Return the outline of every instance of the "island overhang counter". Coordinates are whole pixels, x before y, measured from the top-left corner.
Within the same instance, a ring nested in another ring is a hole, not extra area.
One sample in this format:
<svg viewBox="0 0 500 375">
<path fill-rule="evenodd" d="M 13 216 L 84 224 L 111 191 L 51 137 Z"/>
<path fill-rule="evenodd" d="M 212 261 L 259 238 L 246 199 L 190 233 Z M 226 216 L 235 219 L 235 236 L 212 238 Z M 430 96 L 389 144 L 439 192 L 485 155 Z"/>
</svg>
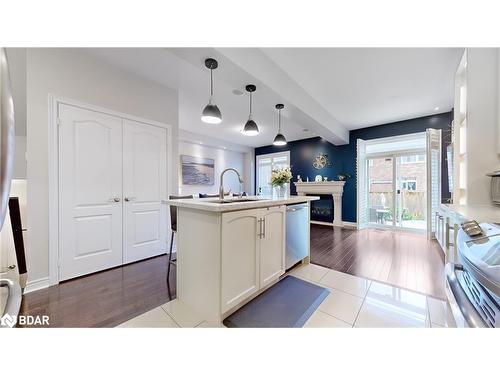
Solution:
<svg viewBox="0 0 500 375">
<path fill-rule="evenodd" d="M 201 318 L 212 323 L 221 324 L 225 318 L 278 281 L 285 271 L 286 206 L 318 200 L 316 196 L 293 196 L 282 198 L 258 197 L 227 198 L 223 203 L 217 198 L 167 200 L 167 204 L 177 207 L 177 266 L 176 279 L 177 291 L 176 295 L 179 302 Z M 309 262 L 309 250 L 302 262 Z M 306 234 L 309 238 L 309 215 Z"/>
</svg>

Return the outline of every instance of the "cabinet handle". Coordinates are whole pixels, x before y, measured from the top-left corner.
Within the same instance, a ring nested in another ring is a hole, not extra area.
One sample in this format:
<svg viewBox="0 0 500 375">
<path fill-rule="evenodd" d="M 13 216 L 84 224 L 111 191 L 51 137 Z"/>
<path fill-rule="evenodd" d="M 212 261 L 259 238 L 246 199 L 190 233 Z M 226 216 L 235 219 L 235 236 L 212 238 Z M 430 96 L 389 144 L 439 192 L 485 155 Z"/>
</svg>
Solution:
<svg viewBox="0 0 500 375">
<path fill-rule="evenodd" d="M 259 229 L 258 238 L 261 239 L 262 237 L 262 219 L 259 219 L 258 221 L 259 225 Z"/>
<path fill-rule="evenodd" d="M 267 220 L 263 219 L 263 237 L 265 240 L 266 236 L 266 221 Z"/>
<path fill-rule="evenodd" d="M 126 197 L 123 199 L 127 202 L 129 202 L 135 200 L 135 197 Z"/>
<path fill-rule="evenodd" d="M 109 199 L 108 202 L 114 202 L 116 203 L 120 202 L 120 198 L 119 197 L 116 197 Z"/>
</svg>

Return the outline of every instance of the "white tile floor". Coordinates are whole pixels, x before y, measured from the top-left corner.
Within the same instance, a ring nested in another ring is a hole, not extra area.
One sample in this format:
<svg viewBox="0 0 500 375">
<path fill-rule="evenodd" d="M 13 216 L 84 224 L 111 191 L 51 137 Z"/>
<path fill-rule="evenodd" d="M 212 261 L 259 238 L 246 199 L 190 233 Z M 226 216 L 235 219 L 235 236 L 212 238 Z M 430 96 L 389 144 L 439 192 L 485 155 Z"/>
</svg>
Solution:
<svg viewBox="0 0 500 375">
<path fill-rule="evenodd" d="M 340 327 L 434 327 L 439 328 L 454 327 L 454 321 L 447 303 L 430 297 L 384 284 L 342 273 L 319 266 L 310 264 L 292 270 L 291 275 L 330 289 L 330 293 L 306 323 L 305 327 L 335 328 Z M 144 314 L 123 323 L 120 327 L 188 327 L 211 328 L 217 327 L 204 321 L 191 312 L 175 299 Z"/>
</svg>

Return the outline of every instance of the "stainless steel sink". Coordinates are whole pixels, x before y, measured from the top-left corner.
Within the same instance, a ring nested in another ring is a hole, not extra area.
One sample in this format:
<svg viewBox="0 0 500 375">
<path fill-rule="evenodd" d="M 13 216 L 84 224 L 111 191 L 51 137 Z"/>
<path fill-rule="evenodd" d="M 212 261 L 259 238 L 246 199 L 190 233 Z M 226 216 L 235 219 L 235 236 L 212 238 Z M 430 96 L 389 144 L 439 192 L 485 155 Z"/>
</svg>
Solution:
<svg viewBox="0 0 500 375">
<path fill-rule="evenodd" d="M 266 201 L 269 199 L 261 199 L 243 198 L 239 198 L 241 199 L 235 198 L 237 199 L 226 199 L 220 200 L 222 199 L 211 200 L 205 201 L 210 203 L 227 204 L 236 203 L 249 202 L 262 201 Z"/>
</svg>

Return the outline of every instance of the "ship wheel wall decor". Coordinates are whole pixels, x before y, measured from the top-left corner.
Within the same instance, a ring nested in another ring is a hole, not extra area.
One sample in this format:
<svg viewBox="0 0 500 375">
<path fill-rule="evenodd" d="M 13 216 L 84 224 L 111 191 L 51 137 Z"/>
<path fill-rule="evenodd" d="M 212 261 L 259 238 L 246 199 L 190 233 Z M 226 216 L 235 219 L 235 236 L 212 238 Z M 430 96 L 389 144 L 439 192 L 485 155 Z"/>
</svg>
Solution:
<svg viewBox="0 0 500 375">
<path fill-rule="evenodd" d="M 325 154 L 320 153 L 314 158 L 313 163 L 313 167 L 318 170 L 323 168 L 327 166 L 331 166 L 332 164 L 328 162 L 328 156 Z"/>
</svg>

